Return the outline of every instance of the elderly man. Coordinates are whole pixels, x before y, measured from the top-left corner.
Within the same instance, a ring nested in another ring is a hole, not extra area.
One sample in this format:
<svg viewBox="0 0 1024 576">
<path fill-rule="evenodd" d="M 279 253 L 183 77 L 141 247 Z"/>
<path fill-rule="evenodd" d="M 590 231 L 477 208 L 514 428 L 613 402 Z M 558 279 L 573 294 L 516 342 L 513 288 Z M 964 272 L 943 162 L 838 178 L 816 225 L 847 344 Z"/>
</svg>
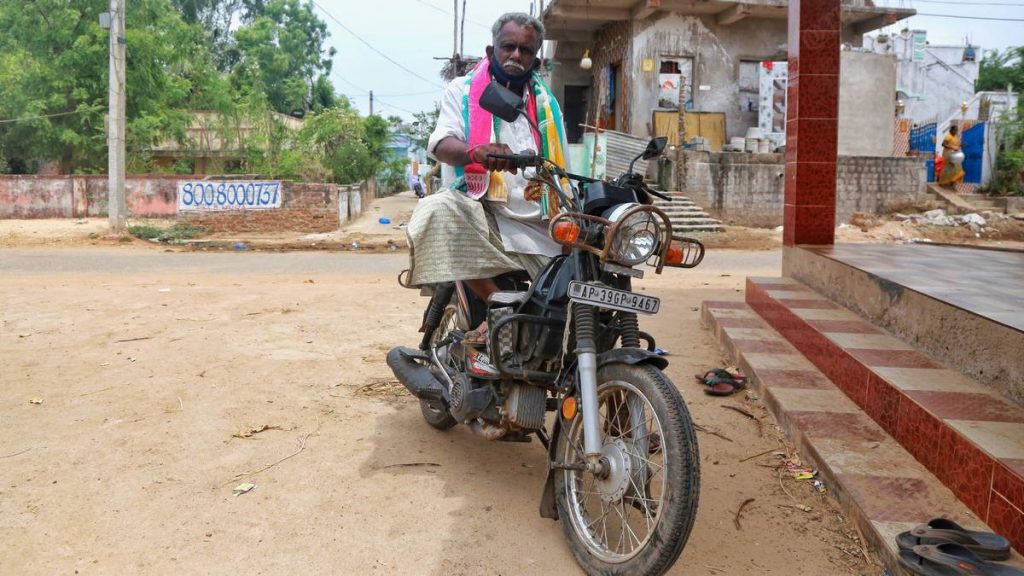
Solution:
<svg viewBox="0 0 1024 576">
<path fill-rule="evenodd" d="M 423 200 L 416 208 L 408 228 L 412 259 L 411 284 L 420 285 L 461 280 L 478 296 L 485 300 L 498 289 L 492 277 L 509 271 L 525 270 L 533 277 L 561 248 L 548 235 L 546 219 L 553 210 L 553 194 L 545 188 L 532 185 L 506 161 L 487 155 L 539 150 L 548 158 L 564 166 L 565 139 L 561 113 L 552 93 L 535 72 L 540 63 L 536 56 L 545 38 L 542 22 L 524 13 L 509 13 L 498 18 L 492 29 L 493 45 L 486 48 L 487 57 L 468 75 L 451 81 L 444 94 L 438 123 L 428 142 L 428 152 L 442 164 L 444 190 Z M 534 134 L 525 116 L 507 124 L 479 107 L 479 96 L 493 79 L 523 97 L 527 110 L 540 127 L 540 136 Z M 482 338 L 485 326 L 469 336 Z"/>
</svg>

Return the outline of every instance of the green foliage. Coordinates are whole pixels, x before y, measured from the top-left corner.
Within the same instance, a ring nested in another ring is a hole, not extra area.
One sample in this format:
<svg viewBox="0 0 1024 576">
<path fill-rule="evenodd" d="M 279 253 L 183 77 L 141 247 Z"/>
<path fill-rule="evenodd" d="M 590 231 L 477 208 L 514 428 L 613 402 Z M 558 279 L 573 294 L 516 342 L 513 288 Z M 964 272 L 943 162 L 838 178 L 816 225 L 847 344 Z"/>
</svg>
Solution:
<svg viewBox="0 0 1024 576">
<path fill-rule="evenodd" d="M 126 132 L 127 164 L 130 172 L 159 171 L 185 175 L 194 171 L 194 161 L 187 155 L 169 165 L 154 163 L 155 150 L 172 147 L 203 153 L 228 150 L 239 151 L 224 170 L 263 177 L 352 183 L 378 176 L 388 185 L 404 190 L 406 160 L 389 158 L 388 142 L 400 118 L 361 117 L 344 96 L 337 94 L 328 79 L 335 51 L 326 47 L 327 29 L 309 0 L 131 0 L 126 7 Z M 25 119 L 0 125 L 0 173 L 37 171 L 44 164 L 56 161 L 63 173 L 103 173 L 107 167 L 106 116 L 108 108 L 109 32 L 99 27 L 96 15 L 107 10 L 109 0 L 0 0 L 0 115 L 0 119 Z M 437 110 L 423 114 L 421 129 L 428 135 L 437 119 Z"/>
<path fill-rule="evenodd" d="M 1017 110 L 1000 119 L 997 129 L 997 152 L 995 174 L 985 189 L 986 193 L 1006 195 L 1024 195 L 1024 99 L 1019 99 Z M 1001 52 L 996 50 L 987 52 L 980 65 L 979 76 L 976 86 L 979 91 L 992 91 L 1007 90 L 1012 86 L 1014 91 L 1020 91 L 1024 86 L 1024 47 L 1013 47 Z"/>
<path fill-rule="evenodd" d="M 203 235 L 207 233 L 208 229 L 186 222 L 178 222 L 173 225 L 165 228 L 151 225 L 137 225 L 128 227 L 128 233 L 134 237 L 146 240 L 155 240 L 161 242 L 171 242 L 195 238 Z"/>
<path fill-rule="evenodd" d="M 997 153 L 995 171 L 991 180 L 984 190 L 987 194 L 1006 195 L 1024 195 L 1024 114 L 1018 109 L 1017 113 L 1012 113 L 1001 119 L 997 127 L 996 139 L 998 148 Z"/>
<path fill-rule="evenodd" d="M 434 109 L 430 111 L 422 111 L 414 114 L 414 123 L 411 136 L 414 143 L 418 149 L 426 151 L 430 136 L 436 126 L 440 112 L 440 103 L 435 103 Z"/>
<path fill-rule="evenodd" d="M 232 81 L 237 90 L 255 84 L 262 85 L 273 109 L 282 113 L 304 112 L 314 108 L 314 88 L 319 103 L 331 99 L 323 92 L 327 85 L 319 80 L 329 74 L 335 52 L 333 47 L 325 52 L 322 47 L 327 37 L 326 24 L 315 15 L 311 4 L 304 4 L 296 0 L 269 0 L 252 20 L 234 33 L 239 60 L 232 70 Z"/>
<path fill-rule="evenodd" d="M 409 164 L 408 158 L 398 158 L 384 163 L 379 170 L 377 174 L 377 178 L 380 189 L 383 194 L 392 194 L 403 191 L 408 189 L 408 181 L 406 175 L 406 170 Z"/>
<path fill-rule="evenodd" d="M 996 50 L 986 51 L 984 57 L 979 66 L 979 74 L 976 84 L 977 91 L 996 91 L 1007 90 L 1011 85 L 1018 91 L 1024 88 L 1024 47 L 1011 47 L 1002 52 Z"/>
</svg>

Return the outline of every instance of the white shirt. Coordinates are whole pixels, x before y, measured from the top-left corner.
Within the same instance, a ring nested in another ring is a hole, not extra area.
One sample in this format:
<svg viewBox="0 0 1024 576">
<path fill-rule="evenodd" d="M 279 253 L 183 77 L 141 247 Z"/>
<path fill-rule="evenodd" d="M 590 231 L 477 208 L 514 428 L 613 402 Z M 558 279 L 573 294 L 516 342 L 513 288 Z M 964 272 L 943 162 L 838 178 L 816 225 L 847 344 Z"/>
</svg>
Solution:
<svg viewBox="0 0 1024 576">
<path fill-rule="evenodd" d="M 487 202 L 489 211 L 494 214 L 506 250 L 511 252 L 552 256 L 561 255 L 562 247 L 551 239 L 548 232 L 548 222 L 542 219 L 539 203 L 526 200 L 523 193 L 528 182 L 520 170 L 514 175 L 506 172 L 503 176 L 508 192 L 508 202 Z M 443 97 L 437 125 L 429 139 L 427 150 L 430 156 L 436 160 L 434 153 L 437 145 L 446 138 L 451 137 L 466 143 L 466 129 L 463 119 L 463 101 L 470 90 L 465 77 L 459 77 L 448 84 Z M 513 152 L 536 151 L 537 144 L 529 123 L 525 117 L 521 116 L 513 124 L 501 121 L 497 141 L 508 145 Z M 443 186 L 450 187 L 456 179 L 454 167 L 443 163 L 441 173 Z"/>
</svg>

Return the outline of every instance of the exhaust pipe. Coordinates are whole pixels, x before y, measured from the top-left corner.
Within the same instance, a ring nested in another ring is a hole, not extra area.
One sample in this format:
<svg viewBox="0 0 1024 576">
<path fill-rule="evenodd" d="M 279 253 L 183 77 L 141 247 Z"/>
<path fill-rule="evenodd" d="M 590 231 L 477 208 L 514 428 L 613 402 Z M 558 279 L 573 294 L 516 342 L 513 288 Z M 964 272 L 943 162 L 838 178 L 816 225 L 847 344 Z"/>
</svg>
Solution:
<svg viewBox="0 0 1024 576">
<path fill-rule="evenodd" d="M 442 401 L 446 407 L 449 403 L 448 391 L 435 377 L 429 367 L 431 360 L 426 354 L 421 351 L 407 347 L 395 347 L 386 354 L 386 362 L 400 382 L 416 397 L 423 400 Z"/>
</svg>

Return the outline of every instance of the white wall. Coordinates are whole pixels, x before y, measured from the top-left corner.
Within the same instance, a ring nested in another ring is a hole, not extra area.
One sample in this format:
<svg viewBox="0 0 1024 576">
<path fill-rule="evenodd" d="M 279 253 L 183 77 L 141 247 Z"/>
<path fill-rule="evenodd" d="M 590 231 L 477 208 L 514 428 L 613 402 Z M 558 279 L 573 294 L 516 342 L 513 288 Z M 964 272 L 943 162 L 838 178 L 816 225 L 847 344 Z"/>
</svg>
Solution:
<svg viewBox="0 0 1024 576">
<path fill-rule="evenodd" d="M 889 55 L 844 51 L 841 55 L 838 140 L 838 154 L 849 156 L 892 156 L 895 110 L 896 57 Z"/>
<path fill-rule="evenodd" d="M 659 94 L 658 69 L 662 56 L 692 56 L 694 64 L 693 110 L 704 112 L 724 112 L 726 116 L 726 137 L 744 136 L 748 126 L 757 126 L 757 112 L 749 113 L 741 102 L 738 88 L 739 64 L 741 60 L 763 60 L 779 54 L 787 40 L 786 19 L 774 20 L 748 18 L 727 26 L 719 26 L 709 20 L 672 13 L 661 18 L 636 23 L 630 65 L 634 80 L 630 103 L 631 111 L 630 124 L 633 135 L 648 137 L 653 109 L 657 107 Z M 654 68 L 653 72 L 643 72 L 642 65 L 645 59 L 653 60 Z M 699 86 L 707 86 L 708 90 L 700 90 Z"/>
<path fill-rule="evenodd" d="M 904 93 L 902 99 L 905 105 L 904 116 L 915 123 L 941 122 L 958 112 L 961 103 L 973 99 L 983 49 L 974 45 L 975 61 L 963 61 L 966 46 L 926 45 L 923 61 L 912 61 L 912 36 L 898 34 L 889 37 L 887 42 L 879 42 L 877 36 L 865 38 L 865 47 L 879 53 L 893 54 L 897 59 L 896 88 Z"/>
</svg>

